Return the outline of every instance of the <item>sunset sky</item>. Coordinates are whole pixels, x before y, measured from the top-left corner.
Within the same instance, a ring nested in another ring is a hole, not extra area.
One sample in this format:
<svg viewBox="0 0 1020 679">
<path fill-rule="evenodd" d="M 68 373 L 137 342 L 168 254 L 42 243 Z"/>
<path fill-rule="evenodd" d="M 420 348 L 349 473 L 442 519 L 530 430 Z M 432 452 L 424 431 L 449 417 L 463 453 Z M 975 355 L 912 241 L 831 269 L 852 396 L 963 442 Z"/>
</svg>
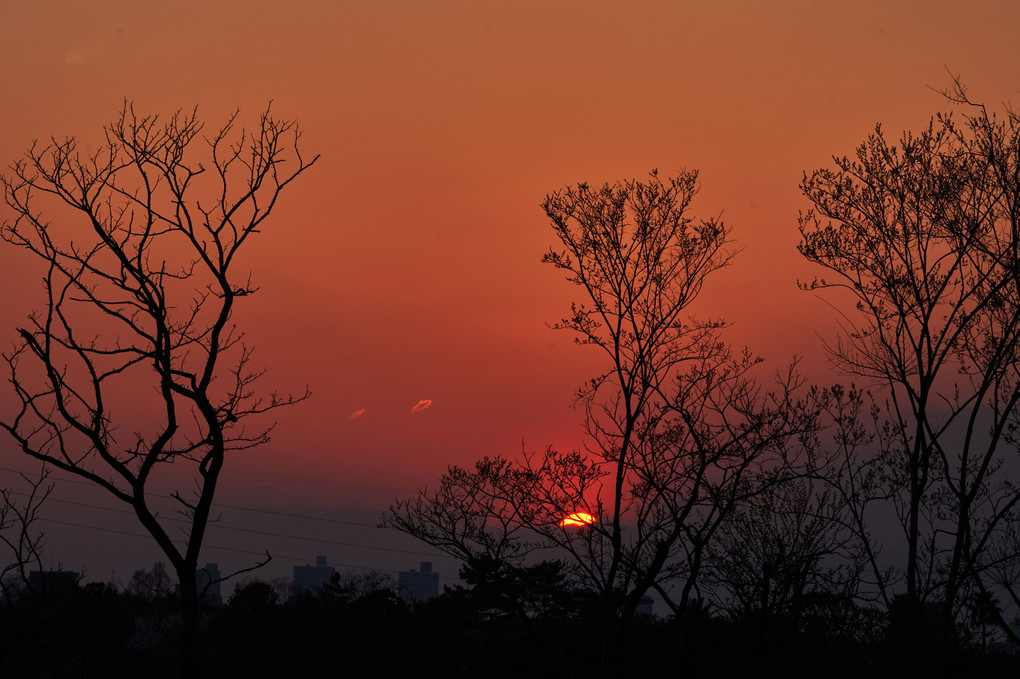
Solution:
<svg viewBox="0 0 1020 679">
<path fill-rule="evenodd" d="M 1020 106 L 1020 4 L 998 0 L 901 2 L 606 0 L 197 1 L 41 0 L 0 9 L 0 166 L 13 163 L 36 138 L 71 135 L 94 139 L 128 99 L 142 112 L 165 113 L 194 106 L 212 129 L 236 108 L 251 123 L 271 99 L 275 114 L 301 122 L 305 152 L 322 154 L 320 162 L 293 185 L 247 255 L 259 291 L 237 314 L 268 372 L 266 386 L 314 393 L 310 400 L 283 412 L 272 443 L 229 460 L 220 499 L 227 505 L 324 518 L 317 543 L 292 544 L 259 534 L 238 537 L 237 547 L 363 566 L 416 567 L 416 553 L 359 551 L 325 542 L 385 544 L 371 529 L 336 522 L 374 523 L 391 498 L 436 480 L 449 463 L 467 464 L 483 455 L 580 444 L 580 412 L 570 408 L 575 387 L 597 371 L 596 357 L 545 326 L 567 311 L 577 293 L 540 257 L 555 242 L 539 205 L 548 192 L 582 181 L 595 183 L 698 168 L 703 186 L 692 214 L 724 217 L 742 250 L 732 267 L 710 279 L 695 312 L 732 321 L 727 337 L 778 367 L 798 353 L 814 381 L 829 382 L 817 334 L 832 333 L 831 309 L 795 284 L 815 273 L 795 251 L 801 174 L 848 153 L 879 123 L 891 134 L 920 127 L 948 105 L 934 89 L 948 86 L 947 68 L 962 77 L 973 97 L 997 109 L 1009 99 Z M 152 564 L 154 548 L 113 547 L 117 534 L 48 527 L 53 558 L 97 576 Z M 0 348 L 13 347 L 16 325 L 42 302 L 38 264 L 6 245 L 0 251 Z M 80 505 L 115 506 L 92 489 L 67 483 L 57 491 L 79 523 L 137 533 L 130 520 Z M 32 469 L 2 440 L 0 468 Z M 243 566 L 241 554 L 209 552 L 208 560 Z M 264 531 L 294 532 L 281 514 L 275 517 Z M 10 393 L 1 392 L 0 407 L 10 408 Z M 255 520 L 238 514 L 234 526 Z"/>
</svg>

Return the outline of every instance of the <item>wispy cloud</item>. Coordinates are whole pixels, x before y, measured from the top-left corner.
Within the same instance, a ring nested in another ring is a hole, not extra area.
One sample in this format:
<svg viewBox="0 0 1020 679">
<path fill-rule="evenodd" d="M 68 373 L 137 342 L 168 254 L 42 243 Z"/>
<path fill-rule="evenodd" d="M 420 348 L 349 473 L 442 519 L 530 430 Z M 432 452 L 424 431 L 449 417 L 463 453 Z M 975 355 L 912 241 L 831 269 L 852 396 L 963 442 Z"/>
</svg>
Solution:
<svg viewBox="0 0 1020 679">
<path fill-rule="evenodd" d="M 350 414 L 349 419 L 355 419 L 359 418 L 365 414 L 366 409 L 362 408 L 362 409 L 357 410 Z"/>
<path fill-rule="evenodd" d="M 430 399 L 421 399 L 412 407 L 411 412 L 419 412 L 425 410 L 429 408 L 433 405 L 433 401 Z"/>
<path fill-rule="evenodd" d="M 105 40 L 101 39 L 80 47 L 65 54 L 63 58 L 63 62 L 68 65 L 78 65 L 95 58 L 107 50 L 107 45 Z"/>
</svg>

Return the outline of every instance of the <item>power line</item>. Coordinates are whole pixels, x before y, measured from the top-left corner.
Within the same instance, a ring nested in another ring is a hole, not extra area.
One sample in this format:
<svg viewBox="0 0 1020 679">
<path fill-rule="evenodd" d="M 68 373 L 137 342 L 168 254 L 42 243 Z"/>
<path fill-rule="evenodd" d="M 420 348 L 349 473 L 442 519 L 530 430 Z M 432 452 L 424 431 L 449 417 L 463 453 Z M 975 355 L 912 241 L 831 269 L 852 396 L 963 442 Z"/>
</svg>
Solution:
<svg viewBox="0 0 1020 679">
<path fill-rule="evenodd" d="M 349 525 L 390 530 L 390 527 L 354 521 L 313 516 L 302 514 L 222 503 L 213 501 L 215 507 L 273 515 L 312 521 L 316 521 L 341 525 Z M 69 479 L 61 478 L 60 483 L 70 483 L 91 488 L 99 488 L 94 483 L 77 479 Z M 151 498 L 161 501 L 167 501 L 172 499 L 168 496 L 154 496 Z M 0 471 L 7 471 L 17 473 L 25 473 L 8 468 L 0 467 Z M 109 509 L 109 511 L 121 511 L 119 510 Z"/>
<path fill-rule="evenodd" d="M 407 554 L 417 556 L 436 557 L 437 553 L 389 547 L 374 546 L 333 540 L 292 535 L 226 525 L 212 520 L 208 527 L 213 528 L 266 536 L 304 541 L 309 543 Z M 371 528 L 378 530 L 393 530 L 389 527 L 362 522 L 311 516 L 297 513 L 263 509 L 238 505 L 216 503 L 216 507 L 283 517 L 307 521 L 316 521 L 330 524 Z M 134 512 L 129 510 L 63 499 L 50 496 L 45 501 L 134 516 Z M 109 528 L 76 524 L 46 517 L 38 517 L 42 520 L 57 524 L 146 539 L 150 536 Z M 95 484 L 84 480 L 60 478 L 60 483 L 66 482 L 96 489 Z M 258 555 L 262 553 L 216 546 L 207 544 L 202 547 Z M 164 520 L 180 523 L 188 523 L 187 519 L 170 516 L 165 516 Z M 29 473 L 0 466 L 0 470 L 16 473 Z M 14 495 L 29 497 L 28 493 L 17 491 L 11 491 Z M 296 557 L 281 557 L 299 561 L 307 561 Z M 170 497 L 158 497 L 154 499 L 170 501 Z M 249 474 L 260 475 L 252 472 L 244 472 Z"/>
<path fill-rule="evenodd" d="M 289 539 L 329 545 L 409 554 L 419 556 L 436 556 L 435 552 L 427 552 L 389 547 L 375 546 L 288 534 L 231 526 L 212 521 L 208 525 L 210 529 L 217 529 Z M 129 515 L 133 515 L 131 511 L 54 498 L 47 498 L 47 502 L 53 502 Z M 164 520 L 185 524 L 191 523 L 186 519 L 175 517 L 164 517 Z M 63 522 L 47 517 L 38 517 L 42 520 L 57 523 Z M 113 529 L 104 529 L 97 527 L 92 528 L 96 530 L 107 530 L 111 532 L 120 532 Z M 124 533 L 122 534 L 143 537 L 136 534 Z M 24 493 L 14 492 L 18 495 L 28 495 Z"/>
<path fill-rule="evenodd" d="M 416 492 L 416 489 L 383 485 L 342 481 L 324 478 L 315 478 L 266 473 L 235 469 L 225 472 L 227 476 L 240 475 L 253 476 L 274 479 L 280 479 L 313 483 L 325 484 L 402 492 Z M 61 476 L 60 481 L 90 486 L 95 486 L 92 482 L 79 479 L 68 478 Z M 31 475 L 35 472 L 0 467 L 0 471 L 6 471 L 14 473 Z M 47 467 L 59 471 L 65 471 L 54 467 Z"/>
<path fill-rule="evenodd" d="M 341 481 L 330 479 L 302 477 L 241 470 L 230 470 L 227 474 L 232 475 L 236 474 L 241 475 L 257 476 L 267 478 L 291 480 L 315 483 L 322 483 L 346 486 L 403 492 L 415 492 L 414 489 L 381 485 Z"/>
<path fill-rule="evenodd" d="M 285 517 L 339 524 L 344 525 L 352 525 L 362 527 L 367 527 L 385 530 L 393 530 L 388 526 L 383 526 L 376 524 L 318 517 L 272 510 L 261 509 L 227 504 L 216 503 L 216 506 L 226 508 Z"/>
<path fill-rule="evenodd" d="M 225 508 L 298 519 L 308 521 L 316 521 L 341 525 L 347 525 L 384 530 L 393 530 L 388 526 L 338 519 L 311 516 L 307 515 L 226 504 L 215 503 L 214 508 Z M 123 514 L 134 515 L 131 511 L 122 509 L 102 506 L 55 498 L 51 496 L 46 501 L 85 507 Z M 29 497 L 29 493 L 17 491 L 9 491 L 14 495 Z M 157 498 L 161 500 L 167 500 L 170 498 Z M 166 517 L 170 520 L 175 520 L 171 517 Z"/>
<path fill-rule="evenodd" d="M 106 528 L 40 517 L 43 521 L 66 526 L 115 534 L 149 540 L 152 536 Z M 267 553 L 209 544 L 204 544 L 202 548 L 258 556 L 262 556 Z M 348 568 L 383 571 L 393 573 L 401 572 L 390 569 L 381 569 L 365 566 L 335 563 L 332 565 Z M 275 555 L 268 553 L 273 559 L 280 559 L 302 563 L 307 563 L 307 558 L 298 557 L 279 554 Z M 459 580 L 459 578 L 439 575 L 441 579 L 450 580 Z M 433 553 L 426 556 L 435 556 Z"/>
</svg>

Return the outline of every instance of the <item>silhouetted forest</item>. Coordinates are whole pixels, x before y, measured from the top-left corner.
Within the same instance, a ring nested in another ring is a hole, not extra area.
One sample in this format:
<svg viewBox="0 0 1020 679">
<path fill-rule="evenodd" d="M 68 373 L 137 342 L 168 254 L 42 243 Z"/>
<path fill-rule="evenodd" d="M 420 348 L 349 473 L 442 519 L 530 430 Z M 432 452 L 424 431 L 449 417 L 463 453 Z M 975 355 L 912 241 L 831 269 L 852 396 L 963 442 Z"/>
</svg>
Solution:
<svg viewBox="0 0 1020 679">
<path fill-rule="evenodd" d="M 397 677 L 546 677 L 587 679 L 600 673 L 599 638 L 591 631 L 598 613 L 588 593 L 565 587 L 559 564 L 549 562 L 511 571 L 494 567 L 463 572 L 468 587 L 457 586 L 428 601 L 409 605 L 390 587 L 356 592 L 338 577 L 320 591 L 285 599 L 275 586 L 257 580 L 238 587 L 223 605 L 202 607 L 202 659 L 208 676 L 241 678 L 315 676 Z M 922 628 L 906 628 L 895 607 L 888 614 L 835 601 L 812 600 L 785 611 L 757 611 L 731 617 L 709 605 L 693 605 L 682 616 L 665 619 L 640 616 L 634 622 L 614 677 L 909 677 L 902 635 L 918 633 L 923 645 L 922 677 L 1015 677 L 1020 668 L 1019 658 L 982 645 L 979 636 L 963 637 L 935 616 L 923 618 Z M 178 677 L 180 600 L 173 595 L 149 596 L 121 591 L 100 582 L 56 589 L 45 596 L 27 596 L 0 608 L 0 677 Z"/>
</svg>

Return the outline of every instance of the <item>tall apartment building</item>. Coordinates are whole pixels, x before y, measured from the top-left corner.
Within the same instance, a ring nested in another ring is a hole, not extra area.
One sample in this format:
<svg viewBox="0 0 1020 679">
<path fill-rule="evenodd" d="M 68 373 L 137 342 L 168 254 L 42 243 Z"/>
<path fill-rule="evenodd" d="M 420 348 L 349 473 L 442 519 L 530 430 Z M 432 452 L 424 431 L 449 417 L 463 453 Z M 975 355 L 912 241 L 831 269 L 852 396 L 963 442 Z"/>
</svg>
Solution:
<svg viewBox="0 0 1020 679">
<path fill-rule="evenodd" d="M 221 593 L 220 580 L 221 576 L 217 563 L 207 563 L 204 567 L 196 572 L 196 578 L 198 590 L 204 601 L 214 605 L 219 605 L 223 603 Z"/>
<path fill-rule="evenodd" d="M 327 560 L 325 556 L 316 556 L 316 565 L 294 566 L 293 571 L 293 579 L 295 591 L 300 593 L 307 591 L 315 592 L 327 584 L 336 572 L 335 568 L 327 565 Z"/>
<path fill-rule="evenodd" d="M 413 570 L 400 572 L 398 578 L 398 593 L 404 600 L 409 602 L 424 601 L 437 596 L 439 592 L 439 572 L 433 572 L 431 562 L 423 561 L 420 565 L 420 571 Z"/>
</svg>

